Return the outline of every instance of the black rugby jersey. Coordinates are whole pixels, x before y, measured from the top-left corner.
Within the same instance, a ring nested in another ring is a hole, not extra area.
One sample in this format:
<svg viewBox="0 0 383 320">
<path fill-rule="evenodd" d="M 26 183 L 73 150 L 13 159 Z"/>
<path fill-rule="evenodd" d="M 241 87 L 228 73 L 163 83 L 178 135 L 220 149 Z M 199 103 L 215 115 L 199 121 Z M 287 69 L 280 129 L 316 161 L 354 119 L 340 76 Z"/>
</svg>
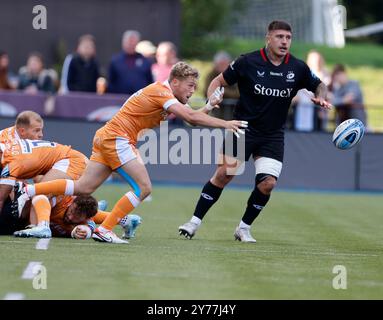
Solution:
<svg viewBox="0 0 383 320">
<path fill-rule="evenodd" d="M 226 82 L 230 85 L 237 83 L 241 94 L 234 112 L 234 118 L 240 120 L 247 120 L 253 128 L 265 133 L 279 132 L 283 131 L 287 116 L 289 107 L 292 99 L 300 89 L 305 88 L 310 91 L 315 92 L 317 86 L 321 83 L 320 79 L 313 74 L 308 66 L 302 61 L 289 54 L 287 54 L 283 62 L 278 66 L 273 65 L 268 59 L 264 49 L 242 55 L 230 64 L 230 66 L 223 72 L 223 76 Z"/>
</svg>

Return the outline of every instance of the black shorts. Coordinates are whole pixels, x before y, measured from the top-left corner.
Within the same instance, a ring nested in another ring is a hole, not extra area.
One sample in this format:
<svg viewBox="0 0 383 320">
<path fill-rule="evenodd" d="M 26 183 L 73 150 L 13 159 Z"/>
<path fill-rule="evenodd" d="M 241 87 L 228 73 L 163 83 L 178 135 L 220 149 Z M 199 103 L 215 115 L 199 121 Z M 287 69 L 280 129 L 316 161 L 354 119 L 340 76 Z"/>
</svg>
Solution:
<svg viewBox="0 0 383 320">
<path fill-rule="evenodd" d="M 246 132 L 244 136 L 240 134 L 240 138 L 238 138 L 231 132 L 226 135 L 223 146 L 222 152 L 226 155 L 231 156 L 243 161 L 248 161 L 251 155 L 255 160 L 255 157 L 266 157 L 274 159 L 283 163 L 284 149 L 284 135 L 280 132 L 268 134 L 262 133 L 250 127 L 245 130 Z"/>
<path fill-rule="evenodd" d="M 0 213 L 0 235 L 12 235 L 15 231 L 19 230 L 24 229 L 28 222 L 27 220 L 23 220 L 19 218 L 17 208 L 17 202 L 15 203 L 8 197 L 5 202 L 2 210 Z"/>
</svg>

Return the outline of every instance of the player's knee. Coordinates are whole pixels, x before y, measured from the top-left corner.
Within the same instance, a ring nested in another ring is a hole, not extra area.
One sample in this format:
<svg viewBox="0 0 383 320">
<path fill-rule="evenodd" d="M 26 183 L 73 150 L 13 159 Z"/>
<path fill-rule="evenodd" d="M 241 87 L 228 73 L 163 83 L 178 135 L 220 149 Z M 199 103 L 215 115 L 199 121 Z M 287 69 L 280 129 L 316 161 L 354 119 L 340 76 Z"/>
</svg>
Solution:
<svg viewBox="0 0 383 320">
<path fill-rule="evenodd" d="M 212 181 L 213 184 L 217 186 L 222 188 L 226 186 L 233 178 L 235 176 L 231 175 L 228 175 L 224 169 L 222 168 L 220 168 L 216 173 L 213 178 Z"/>
<path fill-rule="evenodd" d="M 277 180 L 275 177 L 268 175 L 263 179 L 263 180 L 258 183 L 257 184 L 258 189 L 264 194 L 269 195 L 277 184 Z"/>
<path fill-rule="evenodd" d="M 142 184 L 139 186 L 140 192 L 139 196 L 140 200 L 143 200 L 150 195 L 152 191 L 152 187 L 150 182 Z"/>
<path fill-rule="evenodd" d="M 45 195 L 36 195 L 38 196 L 34 196 L 32 199 L 32 203 L 34 206 L 37 202 L 44 201 L 49 203 L 49 200 L 47 196 Z"/>
<path fill-rule="evenodd" d="M 138 184 L 137 184 L 133 191 L 134 191 L 135 195 L 141 199 L 139 200 L 143 200 L 152 193 L 152 185 L 150 181 Z"/>
</svg>

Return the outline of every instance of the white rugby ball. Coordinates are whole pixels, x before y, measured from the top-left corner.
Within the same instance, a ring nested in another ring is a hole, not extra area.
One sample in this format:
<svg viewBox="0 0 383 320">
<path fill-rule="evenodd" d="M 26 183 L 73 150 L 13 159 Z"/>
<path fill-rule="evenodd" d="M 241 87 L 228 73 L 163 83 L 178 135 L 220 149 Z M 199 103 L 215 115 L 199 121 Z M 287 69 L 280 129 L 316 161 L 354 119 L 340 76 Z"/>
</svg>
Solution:
<svg viewBox="0 0 383 320">
<path fill-rule="evenodd" d="M 337 148 L 344 150 L 349 149 L 353 147 L 360 142 L 364 135 L 365 127 L 363 123 L 358 119 L 348 119 L 341 123 L 336 129 L 333 135 L 332 141 Z"/>
</svg>

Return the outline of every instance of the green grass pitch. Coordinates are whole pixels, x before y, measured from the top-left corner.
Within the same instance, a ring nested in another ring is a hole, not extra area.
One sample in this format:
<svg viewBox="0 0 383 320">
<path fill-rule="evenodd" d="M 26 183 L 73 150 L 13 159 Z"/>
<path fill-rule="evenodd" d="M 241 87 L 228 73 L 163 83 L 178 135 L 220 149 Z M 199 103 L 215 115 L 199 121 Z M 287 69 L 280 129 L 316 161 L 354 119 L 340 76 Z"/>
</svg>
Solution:
<svg viewBox="0 0 383 320">
<path fill-rule="evenodd" d="M 250 190 L 227 189 L 206 217 L 202 226 L 193 240 L 182 239 L 178 234 L 178 226 L 189 219 L 201 188 L 187 188 L 155 186 L 152 201 L 143 203 L 135 212 L 143 217 L 143 223 L 137 231 L 137 236 L 127 245 L 114 245 L 98 243 L 92 240 L 51 239 L 48 250 L 35 250 L 37 239 L 19 239 L 8 236 L 0 236 L 0 300 L 9 292 L 20 292 L 30 299 L 203 299 L 383 299 L 383 258 L 382 217 L 383 199 L 380 195 L 283 192 L 274 192 L 269 204 L 255 223 L 252 231 L 257 244 L 245 244 L 233 240 L 234 229 L 242 215 Z M 30 261 L 41 261 L 47 270 L 47 289 L 36 290 L 32 288 L 32 280 L 20 279 L 23 271 Z M 105 185 L 96 192 L 97 199 L 107 199 L 111 205 L 128 189 L 122 185 Z M 333 289 L 334 276 L 333 267 L 337 265 L 344 265 L 347 271 L 347 289 Z M 122 233 L 118 226 L 116 233 Z"/>
</svg>

